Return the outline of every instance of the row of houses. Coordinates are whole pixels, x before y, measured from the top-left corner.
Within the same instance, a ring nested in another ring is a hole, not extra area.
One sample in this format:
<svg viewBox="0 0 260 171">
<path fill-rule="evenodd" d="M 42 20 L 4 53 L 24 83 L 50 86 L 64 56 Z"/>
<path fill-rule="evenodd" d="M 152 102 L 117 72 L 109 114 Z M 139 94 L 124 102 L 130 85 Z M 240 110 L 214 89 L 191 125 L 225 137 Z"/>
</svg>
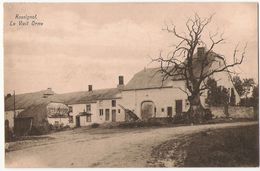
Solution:
<svg viewBox="0 0 260 171">
<path fill-rule="evenodd" d="M 30 122 L 30 126 L 39 127 L 43 127 L 48 124 L 61 124 L 73 127 L 85 126 L 95 123 L 127 121 L 129 119 L 128 112 L 132 113 L 140 119 L 144 120 L 154 117 L 173 117 L 176 113 L 180 113 L 189 109 L 189 104 L 187 94 L 182 91 L 186 89 L 185 80 L 179 76 L 170 77 L 162 83 L 163 74 L 160 72 L 160 68 L 148 68 L 142 70 L 134 75 L 132 79 L 126 84 L 124 84 L 124 77 L 119 75 L 117 87 L 114 88 L 94 90 L 92 85 L 88 85 L 88 91 L 74 92 L 62 94 L 57 94 L 50 89 L 32 93 L 21 94 L 7 98 L 5 101 L 5 118 L 10 127 L 14 127 L 15 120 L 23 120 L 20 118 L 27 118 Z M 239 97 L 232 83 L 231 78 L 228 72 L 222 72 L 220 73 L 216 73 L 213 77 L 218 81 L 218 85 L 221 85 L 235 92 L 236 103 L 239 103 Z M 210 69 L 224 65 L 224 61 L 215 53 L 211 51 L 211 63 L 209 69 Z M 205 99 L 207 95 L 207 90 L 201 96 L 202 105 L 206 106 Z M 199 53 L 196 53 L 196 58 L 200 58 Z"/>
</svg>

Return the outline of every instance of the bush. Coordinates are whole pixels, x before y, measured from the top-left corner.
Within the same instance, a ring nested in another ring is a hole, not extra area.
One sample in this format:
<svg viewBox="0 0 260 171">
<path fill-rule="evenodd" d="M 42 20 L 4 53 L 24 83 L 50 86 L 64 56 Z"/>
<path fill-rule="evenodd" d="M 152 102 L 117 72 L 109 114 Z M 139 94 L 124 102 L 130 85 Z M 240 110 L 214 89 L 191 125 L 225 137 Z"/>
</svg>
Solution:
<svg viewBox="0 0 260 171">
<path fill-rule="evenodd" d="M 120 128 L 132 128 L 145 127 L 160 126 L 164 125 L 160 122 L 156 121 L 137 121 L 135 122 L 127 122 L 121 123 L 117 126 Z"/>
<path fill-rule="evenodd" d="M 37 127 L 33 126 L 29 134 L 32 135 L 42 135 L 48 133 L 49 129 L 47 127 L 43 126 L 39 126 Z"/>
<path fill-rule="evenodd" d="M 213 116 L 214 116 L 211 111 L 210 109 L 205 109 L 205 113 L 203 119 L 205 121 L 212 120 Z"/>
<path fill-rule="evenodd" d="M 67 125 L 62 128 L 64 129 L 69 129 L 70 127 L 71 126 Z"/>
<path fill-rule="evenodd" d="M 101 125 L 97 123 L 93 123 L 91 126 L 91 128 L 97 128 Z"/>
<path fill-rule="evenodd" d="M 51 124 L 49 124 L 49 130 L 54 130 L 54 126 Z"/>
<path fill-rule="evenodd" d="M 207 121 L 212 119 L 214 115 L 212 113 L 210 109 L 204 109 L 203 114 L 199 114 L 195 115 L 192 121 L 192 122 L 197 123 L 199 123 Z M 180 124 L 190 123 L 191 121 L 191 119 L 189 115 L 189 112 L 183 112 L 179 114 L 176 114 L 173 118 L 173 123 Z"/>
<path fill-rule="evenodd" d="M 179 124 L 183 124 L 188 122 L 189 121 L 189 117 L 188 112 L 181 112 L 183 113 L 179 113 L 175 115 L 174 115 L 173 119 L 173 123 Z"/>
</svg>

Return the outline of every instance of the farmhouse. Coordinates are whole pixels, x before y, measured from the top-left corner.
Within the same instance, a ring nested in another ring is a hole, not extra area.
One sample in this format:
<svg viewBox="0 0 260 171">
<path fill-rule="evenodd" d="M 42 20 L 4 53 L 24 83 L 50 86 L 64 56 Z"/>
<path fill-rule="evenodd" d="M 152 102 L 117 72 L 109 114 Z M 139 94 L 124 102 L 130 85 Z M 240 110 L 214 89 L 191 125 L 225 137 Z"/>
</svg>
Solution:
<svg viewBox="0 0 260 171">
<path fill-rule="evenodd" d="M 86 126 L 95 123 L 126 121 L 138 119 L 146 120 L 150 118 L 175 117 L 173 115 L 187 111 L 189 108 L 189 103 L 186 84 L 184 78 L 178 75 L 170 77 L 163 81 L 163 75 L 159 68 L 146 68 L 134 75 L 132 79 L 125 85 L 123 76 L 119 76 L 118 84 L 116 88 L 94 90 L 92 85 L 88 85 L 88 91 L 75 92 L 60 94 L 55 94 L 49 87 L 47 90 L 31 93 L 16 95 L 14 101 L 14 96 L 7 98 L 5 102 L 5 118 L 11 128 L 14 126 L 14 118 L 20 118 L 35 127 L 46 127 L 50 124 L 59 124 L 68 125 L 72 127 Z M 235 96 L 235 104 L 238 104 L 240 100 L 239 96 L 234 87 L 228 72 L 224 71 L 215 74 L 212 76 L 217 82 L 218 86 L 222 86 L 228 88 L 230 95 L 232 91 Z M 213 69 L 225 66 L 225 60 L 219 55 L 210 51 L 208 58 L 209 65 L 205 68 L 203 72 L 208 72 Z M 193 67 L 195 76 L 201 73 L 201 62 L 204 60 L 202 56 L 206 49 L 200 47 L 194 57 Z M 207 96 L 207 89 L 202 94 L 200 98 L 203 106 L 207 107 L 205 100 Z"/>
<path fill-rule="evenodd" d="M 30 130 L 33 128 L 40 129 L 44 132 L 48 132 L 48 121 L 53 122 L 57 121 L 61 121 L 61 116 L 56 114 L 63 114 L 64 121 L 68 123 L 68 118 L 67 114 L 68 109 L 65 105 L 63 107 L 59 106 L 59 111 L 54 111 L 55 115 L 53 112 L 53 106 L 58 104 L 62 104 L 63 101 L 49 88 L 46 90 L 37 92 L 21 94 L 16 95 L 10 97 L 5 100 L 5 120 L 7 125 L 12 129 L 23 130 L 20 134 L 27 132 L 25 131 Z M 66 112 L 63 111 L 67 108 Z M 67 117 L 67 122 L 66 120 Z"/>
<path fill-rule="evenodd" d="M 189 105 L 187 99 L 187 95 L 180 89 L 185 89 L 185 82 L 179 77 L 177 77 L 172 80 L 169 79 L 162 83 L 162 77 L 163 79 L 162 73 L 159 72 L 161 68 L 148 68 L 150 69 L 145 69 L 141 71 L 134 75 L 134 76 L 124 88 L 122 92 L 122 100 L 121 105 L 128 109 L 132 111 L 141 119 L 147 119 L 153 117 L 173 117 L 176 113 L 180 113 L 188 110 Z"/>
<path fill-rule="evenodd" d="M 172 76 L 163 81 L 163 73 L 159 72 L 161 68 L 149 68 L 141 71 L 135 74 L 133 78 L 127 83 L 122 92 L 122 98 L 121 105 L 135 113 L 140 119 L 148 119 L 152 117 L 172 117 L 176 114 L 189 110 L 189 103 L 187 93 L 186 95 L 187 89 L 186 84 L 184 78 L 179 75 Z M 217 82 L 218 86 L 222 86 L 228 89 L 230 94 L 234 91 L 235 99 L 235 104 L 239 104 L 240 98 L 232 83 L 230 74 L 226 71 L 213 74 L 212 78 L 218 81 Z M 214 52 L 210 52 L 208 58 L 209 64 L 205 68 L 203 72 L 209 72 L 216 68 L 220 68 L 226 65 L 224 59 L 220 56 Z M 194 57 L 193 70 L 195 75 L 199 75 L 201 71 L 201 64 L 202 60 L 204 60 L 202 56 L 205 52 L 205 48 L 199 47 L 197 52 Z M 200 98 L 201 102 L 204 107 L 207 107 L 205 100 L 207 96 L 207 89 L 202 94 Z"/>
<path fill-rule="evenodd" d="M 123 77 L 119 75 L 119 83 L 117 88 L 102 89 L 97 90 L 93 90 L 93 86 L 91 85 L 88 86 L 88 91 L 79 92 L 75 92 L 62 94 L 59 96 L 64 100 L 66 105 L 68 105 L 69 109 L 69 116 L 70 126 L 74 127 L 85 126 L 89 125 L 93 123 L 100 123 L 109 122 L 124 121 L 125 119 L 124 111 L 120 107 L 119 105 L 122 98 L 121 96 L 121 92 L 123 85 Z"/>
<path fill-rule="evenodd" d="M 49 88 L 46 90 L 36 92 L 20 94 L 13 96 L 10 97 L 5 100 L 5 120 L 8 120 L 9 124 L 9 128 L 10 126 L 12 128 L 14 125 L 14 118 L 18 116 L 21 112 L 30 107 L 36 104 L 38 104 L 42 103 L 42 101 L 43 97 L 47 97 L 52 95 L 55 93 Z"/>
</svg>

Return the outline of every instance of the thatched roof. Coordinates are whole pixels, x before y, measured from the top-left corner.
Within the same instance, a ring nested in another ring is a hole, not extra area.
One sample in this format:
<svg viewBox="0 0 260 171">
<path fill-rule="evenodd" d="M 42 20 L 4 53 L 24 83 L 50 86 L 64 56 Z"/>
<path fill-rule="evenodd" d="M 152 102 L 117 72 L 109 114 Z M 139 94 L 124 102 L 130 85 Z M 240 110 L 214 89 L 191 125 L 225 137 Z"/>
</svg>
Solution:
<svg viewBox="0 0 260 171">
<path fill-rule="evenodd" d="M 128 82 L 124 88 L 124 90 L 128 90 L 143 89 L 159 88 L 163 87 L 167 87 L 167 83 L 171 81 L 172 80 L 178 80 L 182 78 L 179 76 L 169 78 L 162 82 L 164 73 L 160 72 L 160 67 L 157 68 L 148 68 L 141 71 L 135 74 L 133 78 Z"/>
<path fill-rule="evenodd" d="M 32 105 L 21 112 L 19 113 L 18 117 L 34 117 L 41 116 L 41 118 L 46 118 L 47 116 L 47 105 L 49 104 L 43 103 L 42 104 Z"/>
<path fill-rule="evenodd" d="M 48 104 L 47 107 L 47 113 L 48 117 L 50 117 L 54 118 L 64 116 L 64 117 L 68 117 L 68 114 L 69 110 L 68 106 L 62 103 L 54 103 L 52 102 Z"/>
<path fill-rule="evenodd" d="M 31 106 L 40 104 L 48 102 L 63 102 L 63 100 L 58 97 L 57 94 L 51 95 L 47 97 L 43 95 L 46 95 L 46 90 L 44 90 L 42 91 L 35 92 L 29 93 L 19 94 L 15 95 L 15 108 L 18 109 L 25 109 Z M 15 110 L 14 109 L 14 97 L 12 94 L 12 96 L 6 99 L 5 102 L 5 111 Z M 48 90 L 47 90 L 48 92 L 50 91 Z"/>
</svg>

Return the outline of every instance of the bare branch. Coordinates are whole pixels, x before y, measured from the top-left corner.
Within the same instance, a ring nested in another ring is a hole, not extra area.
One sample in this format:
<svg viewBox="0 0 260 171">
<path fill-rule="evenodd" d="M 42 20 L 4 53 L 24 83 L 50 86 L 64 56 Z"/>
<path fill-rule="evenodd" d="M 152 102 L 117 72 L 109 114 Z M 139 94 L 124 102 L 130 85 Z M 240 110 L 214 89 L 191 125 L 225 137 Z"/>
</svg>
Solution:
<svg viewBox="0 0 260 171">
<path fill-rule="evenodd" d="M 239 61 L 237 60 L 236 55 L 237 51 L 235 48 L 234 53 L 234 55 L 233 56 L 235 60 L 235 62 L 231 64 L 227 65 L 224 59 L 223 59 L 225 63 L 225 66 L 219 69 L 216 69 L 212 71 L 204 76 L 203 77 L 204 79 L 211 76 L 215 73 L 226 71 L 229 72 L 229 70 L 227 69 L 234 67 L 234 66 L 242 64 L 243 61 L 245 56 L 245 51 L 247 47 L 247 42 L 246 44 L 241 55 L 241 57 Z"/>
<path fill-rule="evenodd" d="M 220 33 L 218 30 L 214 33 L 209 32 L 208 38 L 210 42 L 208 47 L 206 44 L 207 41 L 202 40 L 202 36 L 204 39 L 204 34 L 202 34 L 207 26 L 211 23 L 212 19 L 215 14 L 213 14 L 207 18 L 202 18 L 195 12 L 194 17 L 188 18 L 185 24 L 186 26 L 186 33 L 178 32 L 175 25 L 173 23 L 171 26 L 167 25 L 163 30 L 173 34 L 173 36 L 179 40 L 176 44 L 172 46 L 174 49 L 165 55 L 160 52 L 159 57 L 152 60 L 160 63 L 160 67 L 159 71 L 162 76 L 162 83 L 166 80 L 172 79 L 177 77 L 183 79 L 187 85 L 185 91 L 183 88 L 177 87 L 188 95 L 187 96 L 193 97 L 199 94 L 204 90 L 208 88 L 204 82 L 215 73 L 223 72 L 227 72 L 230 74 L 236 72 L 229 70 L 235 66 L 239 66 L 243 61 L 245 57 L 245 53 L 247 45 L 245 46 L 241 55 L 241 58 L 237 59 L 238 53 L 238 44 L 235 48 L 233 55 L 233 63 L 229 64 L 225 61 L 225 57 L 217 54 L 213 52 L 214 48 L 220 44 L 224 43 L 225 39 L 223 37 L 224 32 Z M 202 56 L 196 57 L 195 52 L 197 48 L 202 45 L 208 48 L 204 51 Z M 217 68 L 213 68 L 212 64 L 220 61 L 221 65 Z"/>
</svg>

